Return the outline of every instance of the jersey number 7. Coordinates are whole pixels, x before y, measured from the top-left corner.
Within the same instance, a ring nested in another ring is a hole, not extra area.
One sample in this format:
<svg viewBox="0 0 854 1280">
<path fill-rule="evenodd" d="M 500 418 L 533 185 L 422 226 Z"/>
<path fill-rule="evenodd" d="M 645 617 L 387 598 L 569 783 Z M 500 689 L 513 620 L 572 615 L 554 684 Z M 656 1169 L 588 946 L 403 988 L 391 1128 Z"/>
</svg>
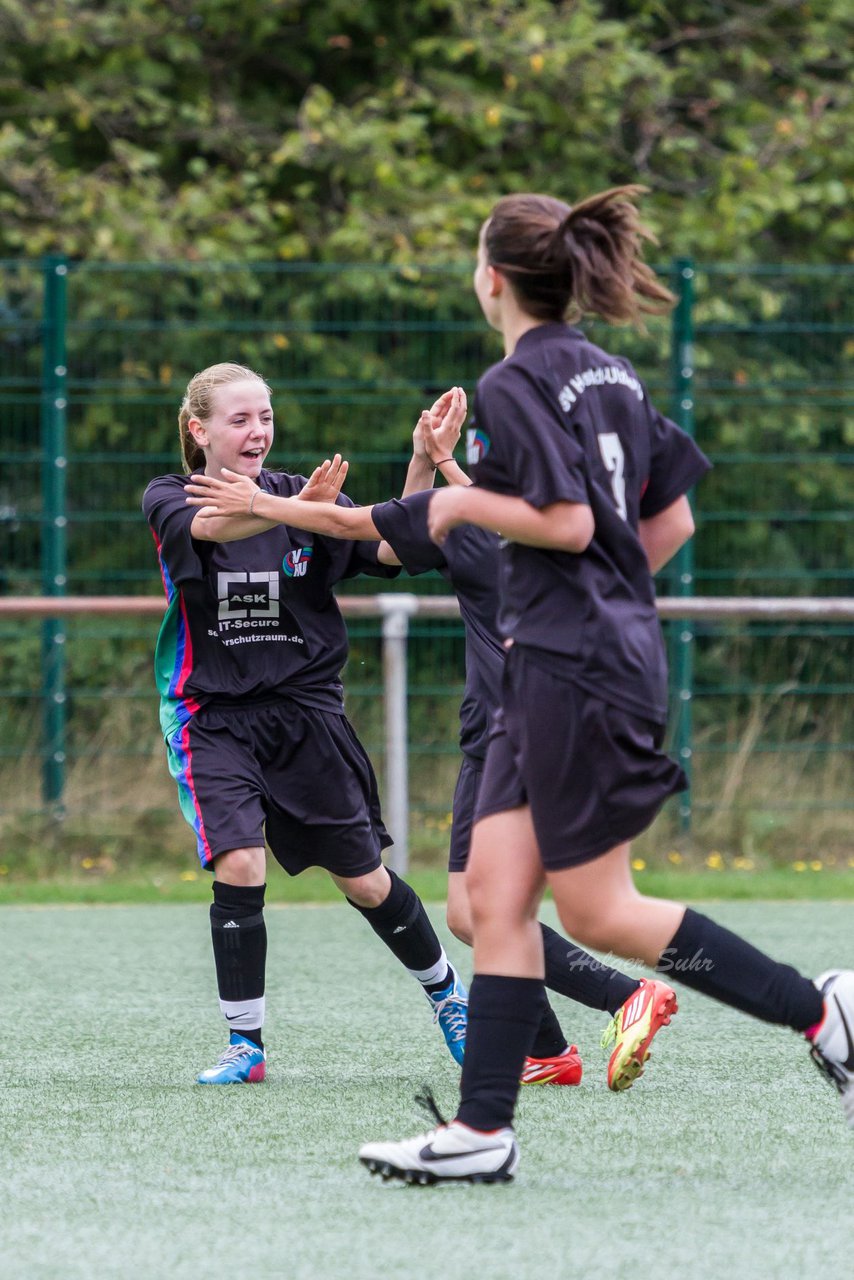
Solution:
<svg viewBox="0 0 854 1280">
<path fill-rule="evenodd" d="M 615 503 L 618 513 L 624 521 L 627 517 L 624 470 L 624 453 L 618 433 L 612 432 L 598 434 L 599 447 L 605 467 L 609 473 Z"/>
</svg>

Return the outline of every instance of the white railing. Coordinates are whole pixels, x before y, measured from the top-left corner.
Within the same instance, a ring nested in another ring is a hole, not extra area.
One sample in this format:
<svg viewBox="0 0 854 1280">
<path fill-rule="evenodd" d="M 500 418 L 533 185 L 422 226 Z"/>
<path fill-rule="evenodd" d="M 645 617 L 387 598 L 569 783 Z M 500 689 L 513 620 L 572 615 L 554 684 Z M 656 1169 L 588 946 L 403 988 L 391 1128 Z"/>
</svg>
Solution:
<svg viewBox="0 0 854 1280">
<path fill-rule="evenodd" d="M 418 596 L 408 593 L 388 592 L 373 596 L 338 596 L 338 602 L 345 617 L 381 618 L 383 646 L 386 792 L 384 807 L 394 844 L 388 863 L 399 872 L 407 870 L 409 855 L 407 648 L 410 620 L 414 617 L 451 618 L 459 615 L 459 604 L 454 596 Z M 664 597 L 657 602 L 661 618 L 699 621 L 854 622 L 854 597 L 764 598 Z M 100 616 L 161 616 L 166 603 L 159 597 L 63 597 L 0 597 L 0 619 L 7 617 L 60 619 L 77 615 Z"/>
</svg>

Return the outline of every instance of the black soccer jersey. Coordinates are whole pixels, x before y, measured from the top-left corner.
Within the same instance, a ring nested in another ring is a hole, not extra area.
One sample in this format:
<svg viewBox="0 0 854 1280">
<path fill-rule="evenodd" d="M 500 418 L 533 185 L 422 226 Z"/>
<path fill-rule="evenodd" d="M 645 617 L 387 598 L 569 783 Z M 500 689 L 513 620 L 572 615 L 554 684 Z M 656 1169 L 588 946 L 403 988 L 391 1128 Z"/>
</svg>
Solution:
<svg viewBox="0 0 854 1280">
<path fill-rule="evenodd" d="M 496 535 L 473 526 L 462 526 L 453 530 L 442 548 L 430 540 L 427 523 L 428 509 L 432 491 L 423 491 L 405 498 L 375 505 L 372 509 L 372 518 L 378 530 L 390 545 L 408 573 L 415 576 L 435 568 L 449 581 L 459 600 L 466 638 L 466 678 L 464 696 L 460 710 L 460 747 L 468 758 L 480 763 L 485 756 L 490 719 L 499 706 L 504 653 L 498 632 L 498 574 L 499 540 Z"/>
<path fill-rule="evenodd" d="M 156 478 L 147 486 L 142 505 L 156 542 L 168 607 L 158 640 L 155 662 L 164 734 L 210 700 L 245 702 L 285 694 L 307 705 L 329 710 L 344 710 L 340 673 L 347 656 L 347 632 L 332 589 L 339 580 L 362 573 L 385 577 L 395 576 L 399 570 L 378 564 L 376 543 L 346 542 L 278 526 L 248 538 L 225 543 L 194 540 L 190 530 L 196 509 L 185 504 L 187 476 L 169 475 Z M 296 496 L 307 482 L 305 477 L 262 471 L 258 481 L 264 490 L 282 497 Z M 355 505 L 341 495 L 339 505 Z"/>
<path fill-rule="evenodd" d="M 506 543 L 501 552 L 499 624 L 502 634 L 549 656 L 580 684 L 603 699 L 659 721 L 667 717 L 666 661 L 650 571 L 638 534 L 638 520 L 658 514 L 692 487 L 711 465 L 688 435 L 656 410 L 629 362 L 597 348 L 578 330 L 562 324 L 546 324 L 525 332 L 512 355 L 487 371 L 478 384 L 467 452 L 477 484 L 488 490 L 521 497 L 538 509 L 560 501 L 590 504 L 596 524 L 593 540 L 582 555 Z"/>
</svg>

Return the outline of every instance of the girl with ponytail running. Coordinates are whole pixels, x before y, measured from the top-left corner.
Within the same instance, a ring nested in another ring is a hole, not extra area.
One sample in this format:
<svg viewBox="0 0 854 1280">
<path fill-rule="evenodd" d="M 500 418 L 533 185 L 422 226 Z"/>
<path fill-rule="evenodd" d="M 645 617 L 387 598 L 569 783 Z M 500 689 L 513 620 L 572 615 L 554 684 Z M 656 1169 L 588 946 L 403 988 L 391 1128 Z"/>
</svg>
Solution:
<svg viewBox="0 0 854 1280">
<path fill-rule="evenodd" d="M 846 1114 L 854 1124 L 854 972 L 832 969 L 813 982 L 685 905 L 646 897 L 633 885 L 629 846 L 687 779 L 662 750 L 667 698 L 666 662 L 651 577 L 694 532 L 687 492 L 709 466 L 692 441 L 651 404 L 643 383 L 627 361 L 594 345 L 575 324 L 586 314 L 620 325 L 669 309 L 674 299 L 642 259 L 643 240 L 652 239 L 635 209 L 639 186 L 607 190 L 574 206 L 542 195 L 512 195 L 499 201 L 481 230 L 474 287 L 486 320 L 504 336 L 505 357 L 478 382 L 468 453 L 475 485 L 441 490 L 430 499 L 429 531 L 440 546 L 456 526 L 468 524 L 501 533 L 500 625 L 507 649 L 500 717 L 488 747 L 467 871 L 474 940 L 474 969 L 459 1109 L 454 1120 L 411 1140 L 367 1143 L 359 1156 L 370 1171 L 412 1182 L 509 1180 L 520 1157 L 512 1124 L 520 1076 L 542 1013 L 544 958 L 537 908 L 548 885 L 566 932 L 583 946 L 643 960 L 650 969 L 747 1013 L 805 1035 L 816 1062 L 838 1087 Z"/>
</svg>

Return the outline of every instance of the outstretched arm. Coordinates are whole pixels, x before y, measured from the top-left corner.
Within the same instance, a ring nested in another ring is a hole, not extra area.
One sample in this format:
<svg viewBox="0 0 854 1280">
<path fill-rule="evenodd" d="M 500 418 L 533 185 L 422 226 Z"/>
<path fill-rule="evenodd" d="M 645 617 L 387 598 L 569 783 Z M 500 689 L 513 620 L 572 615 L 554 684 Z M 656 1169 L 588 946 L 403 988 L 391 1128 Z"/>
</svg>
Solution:
<svg viewBox="0 0 854 1280">
<path fill-rule="evenodd" d="M 467 523 L 498 533 L 509 540 L 523 545 L 575 553 L 584 552 L 594 534 L 594 521 L 591 509 L 587 504 L 560 501 L 541 508 L 534 507 L 523 498 L 500 494 L 470 486 L 446 488 L 431 499 L 428 521 L 431 538 L 441 546 L 452 528 Z"/>
<path fill-rule="evenodd" d="M 193 521 L 192 530 L 194 537 L 197 523 L 203 528 L 211 522 L 217 527 L 227 519 L 230 528 L 247 530 L 227 538 L 213 537 L 202 532 L 199 536 L 208 540 L 225 541 L 247 536 L 283 524 L 310 532 L 354 540 L 369 539 L 378 540 L 380 536 L 371 519 L 371 508 L 343 507 L 329 501 L 306 500 L 302 496 L 282 497 L 264 492 L 248 477 L 223 469 L 223 479 L 207 476 L 193 476 L 185 487 L 188 504 L 199 508 Z M 336 467 L 334 460 L 323 464 L 324 468 Z"/>
<path fill-rule="evenodd" d="M 190 476 L 184 490 L 194 497 L 187 499 L 188 503 L 200 508 L 191 522 L 191 536 L 202 541 L 229 542 L 243 539 L 268 530 L 281 522 L 271 518 L 262 518 L 257 509 L 257 501 L 262 491 L 248 478 L 223 468 L 223 473 L 228 479 L 228 487 L 222 487 L 223 481 L 204 475 Z M 337 454 L 316 467 L 298 496 L 298 501 L 334 503 L 342 489 L 350 465 Z M 294 527 L 301 527 L 293 520 Z"/>
</svg>

